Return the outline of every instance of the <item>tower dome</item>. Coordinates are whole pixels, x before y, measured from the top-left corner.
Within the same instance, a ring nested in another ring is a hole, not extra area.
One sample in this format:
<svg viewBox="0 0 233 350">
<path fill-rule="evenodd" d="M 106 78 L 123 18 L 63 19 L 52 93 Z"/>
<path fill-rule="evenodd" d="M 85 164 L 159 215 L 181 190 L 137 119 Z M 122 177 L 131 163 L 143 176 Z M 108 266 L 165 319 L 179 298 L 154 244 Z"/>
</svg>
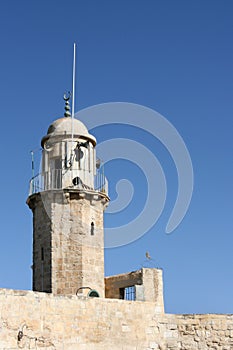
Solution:
<svg viewBox="0 0 233 350">
<path fill-rule="evenodd" d="M 96 144 L 96 140 L 94 136 L 89 133 L 87 128 L 82 122 L 77 119 L 69 117 L 64 117 L 54 120 L 49 127 L 46 135 L 42 138 L 41 143 L 41 144 L 44 149 L 44 145 L 47 140 L 54 137 L 62 137 L 67 136 L 65 137 L 70 137 L 72 133 L 72 127 L 73 129 L 73 134 L 75 138 L 83 139 L 88 140 L 95 146 Z"/>
</svg>

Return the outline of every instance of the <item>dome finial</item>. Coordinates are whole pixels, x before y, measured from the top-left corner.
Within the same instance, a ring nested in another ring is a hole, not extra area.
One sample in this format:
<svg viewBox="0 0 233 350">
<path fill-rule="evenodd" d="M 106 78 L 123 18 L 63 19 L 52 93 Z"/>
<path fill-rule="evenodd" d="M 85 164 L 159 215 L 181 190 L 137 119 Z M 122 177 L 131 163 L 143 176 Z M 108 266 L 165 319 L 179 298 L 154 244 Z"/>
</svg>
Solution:
<svg viewBox="0 0 233 350">
<path fill-rule="evenodd" d="M 67 92 L 69 93 L 64 93 L 63 98 L 65 101 L 65 111 L 64 116 L 67 117 L 71 117 L 70 108 L 70 106 L 69 101 L 71 96 L 71 92 Z"/>
</svg>

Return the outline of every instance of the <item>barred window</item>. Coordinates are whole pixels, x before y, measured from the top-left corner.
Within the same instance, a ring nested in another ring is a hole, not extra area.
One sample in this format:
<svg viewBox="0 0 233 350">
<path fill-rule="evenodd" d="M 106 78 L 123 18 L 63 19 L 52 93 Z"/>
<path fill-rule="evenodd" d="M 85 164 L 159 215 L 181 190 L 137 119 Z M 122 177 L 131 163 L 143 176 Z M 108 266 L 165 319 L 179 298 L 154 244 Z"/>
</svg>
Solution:
<svg viewBox="0 0 233 350">
<path fill-rule="evenodd" d="M 120 299 L 129 300 L 136 300 L 136 297 L 135 286 L 128 286 L 130 287 L 120 288 Z"/>
</svg>

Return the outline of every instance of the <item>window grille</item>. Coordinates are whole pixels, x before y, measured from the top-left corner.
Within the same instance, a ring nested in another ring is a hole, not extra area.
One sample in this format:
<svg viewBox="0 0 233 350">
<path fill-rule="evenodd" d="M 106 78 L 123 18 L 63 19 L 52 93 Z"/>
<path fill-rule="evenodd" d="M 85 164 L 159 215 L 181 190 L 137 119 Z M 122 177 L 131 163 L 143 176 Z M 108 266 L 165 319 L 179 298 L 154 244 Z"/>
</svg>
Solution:
<svg viewBox="0 0 233 350">
<path fill-rule="evenodd" d="M 129 300 L 136 300 L 136 295 L 135 286 L 128 286 L 130 287 L 120 288 L 120 299 Z"/>
</svg>

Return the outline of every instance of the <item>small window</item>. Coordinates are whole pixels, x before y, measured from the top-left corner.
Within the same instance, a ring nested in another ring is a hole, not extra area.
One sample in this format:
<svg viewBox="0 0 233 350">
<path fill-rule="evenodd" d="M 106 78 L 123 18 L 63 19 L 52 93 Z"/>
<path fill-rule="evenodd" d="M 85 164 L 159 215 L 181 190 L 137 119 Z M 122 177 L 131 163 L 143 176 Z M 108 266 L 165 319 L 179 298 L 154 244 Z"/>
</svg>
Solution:
<svg viewBox="0 0 233 350">
<path fill-rule="evenodd" d="M 45 248 L 41 247 L 41 261 L 44 261 L 44 249 Z"/>
<path fill-rule="evenodd" d="M 136 300 L 136 297 L 135 286 L 128 286 L 130 287 L 120 288 L 119 293 L 120 291 L 120 299 L 129 300 Z"/>
<path fill-rule="evenodd" d="M 94 233 L 94 222 L 91 222 L 91 234 L 93 237 Z"/>
</svg>

